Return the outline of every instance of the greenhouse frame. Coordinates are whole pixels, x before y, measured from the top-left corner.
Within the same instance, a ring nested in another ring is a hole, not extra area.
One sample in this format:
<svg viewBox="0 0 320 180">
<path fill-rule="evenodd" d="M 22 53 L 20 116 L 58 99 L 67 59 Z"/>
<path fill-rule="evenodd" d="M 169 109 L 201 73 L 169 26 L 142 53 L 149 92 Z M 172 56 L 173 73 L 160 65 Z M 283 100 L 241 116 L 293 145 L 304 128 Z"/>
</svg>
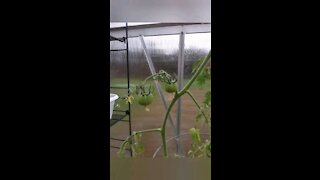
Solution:
<svg viewBox="0 0 320 180">
<path fill-rule="evenodd" d="M 149 46 L 146 42 L 146 38 L 170 37 L 174 35 L 176 40 L 174 44 L 177 46 L 177 51 L 174 52 L 177 56 L 175 63 L 177 63 L 176 73 L 178 90 L 182 89 L 184 81 L 185 67 L 186 58 L 185 57 L 186 36 L 202 34 L 210 34 L 207 39 L 211 40 L 211 23 L 150 23 L 132 23 L 110 23 L 110 51 L 125 51 L 126 55 L 124 57 L 127 65 L 126 69 L 127 75 L 126 73 L 127 84 L 121 88 L 129 89 L 131 84 L 131 73 L 134 68 L 129 65 L 131 60 L 132 60 L 130 52 L 134 45 L 130 43 L 134 38 L 139 44 L 140 48 L 143 52 L 145 60 L 144 62 L 148 65 L 148 71 L 153 75 L 157 73 L 155 66 L 155 61 L 150 52 Z M 177 102 L 177 112 L 175 116 L 169 115 L 170 130 L 172 130 L 176 144 L 176 154 L 182 153 L 183 150 L 180 143 L 178 137 L 182 134 L 181 129 L 181 119 L 183 107 L 182 102 L 180 98 Z M 154 81 L 158 96 L 164 109 L 168 110 L 168 102 L 166 102 L 166 98 L 160 84 L 156 81 Z M 129 124 L 128 135 L 132 135 L 131 119 L 132 119 L 131 115 L 130 102 L 129 104 L 129 108 L 125 109 Z M 126 47 L 122 46 L 117 46 L 114 41 L 124 44 L 126 44 Z M 125 141 L 124 139 L 111 137 L 111 140 Z M 112 122 L 112 125 L 110 120 L 110 128 L 118 122 Z M 110 145 L 111 148 L 120 148 L 120 146 L 114 146 Z M 207 47 L 212 43 L 208 40 Z M 131 155 L 132 157 L 132 150 L 129 150 Z M 111 75 L 112 78 L 112 69 L 110 69 Z M 113 88 L 112 84 L 109 85 Z M 206 48 L 210 49 L 211 47 Z M 115 112 L 114 116 L 116 116 Z"/>
</svg>

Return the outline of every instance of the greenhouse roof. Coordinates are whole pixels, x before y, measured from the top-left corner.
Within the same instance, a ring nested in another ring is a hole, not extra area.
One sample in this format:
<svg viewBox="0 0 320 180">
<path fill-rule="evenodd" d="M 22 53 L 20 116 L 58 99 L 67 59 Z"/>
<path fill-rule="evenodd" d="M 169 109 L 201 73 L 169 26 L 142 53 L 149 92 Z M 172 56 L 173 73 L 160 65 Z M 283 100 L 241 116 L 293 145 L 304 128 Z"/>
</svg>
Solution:
<svg viewBox="0 0 320 180">
<path fill-rule="evenodd" d="M 130 27 L 130 29 L 139 29 L 155 27 L 160 27 L 173 26 L 190 25 L 208 24 L 211 24 L 209 23 L 170 23 L 152 22 L 128 22 L 128 27 Z M 126 23 L 124 22 L 111 22 L 110 25 L 110 29 L 114 30 L 121 29 L 125 28 L 126 27 Z"/>
<path fill-rule="evenodd" d="M 183 32 L 187 34 L 196 33 L 210 33 L 211 31 L 211 23 L 161 23 L 151 22 L 147 23 L 143 22 L 139 23 L 130 23 L 129 21 L 128 25 L 128 29 L 129 37 L 136 37 L 141 35 L 146 36 L 162 35 L 179 34 Z M 120 38 L 125 36 L 125 23 L 110 23 L 110 34 L 111 36 Z"/>
<path fill-rule="evenodd" d="M 148 25 L 155 24 L 159 24 L 159 22 L 130 22 L 129 21 L 128 26 L 135 26 Z M 110 24 L 110 28 L 119 28 L 123 27 L 122 28 L 126 26 L 125 22 L 111 22 Z"/>
</svg>

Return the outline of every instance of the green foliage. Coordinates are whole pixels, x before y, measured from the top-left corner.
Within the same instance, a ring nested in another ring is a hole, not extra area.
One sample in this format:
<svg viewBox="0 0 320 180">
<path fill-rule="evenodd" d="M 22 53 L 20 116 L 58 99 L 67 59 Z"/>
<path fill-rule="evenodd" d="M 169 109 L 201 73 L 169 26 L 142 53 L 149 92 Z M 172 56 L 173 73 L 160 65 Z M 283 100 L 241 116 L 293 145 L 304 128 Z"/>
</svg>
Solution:
<svg viewBox="0 0 320 180">
<path fill-rule="evenodd" d="M 210 116 L 211 98 L 211 91 L 208 91 L 205 95 L 202 107 L 197 102 L 189 91 L 190 86 L 196 81 L 196 83 L 200 88 L 204 86 L 208 80 L 211 80 L 211 66 L 209 65 L 205 66 L 211 57 L 211 50 L 208 55 L 204 58 L 199 59 L 193 64 L 193 68 L 192 73 L 194 74 L 192 78 L 189 82 L 187 86 L 185 86 L 181 92 L 176 92 L 176 93 L 168 109 L 163 123 L 162 128 L 156 129 L 151 129 L 135 132 L 125 140 L 122 144 L 118 153 L 120 157 L 124 157 L 125 151 L 126 149 L 130 148 L 134 157 L 143 155 L 144 149 L 140 142 L 141 142 L 142 133 L 145 132 L 155 131 L 159 131 L 162 138 L 162 143 L 164 151 L 164 156 L 167 157 L 167 155 L 165 128 L 168 116 L 175 102 L 182 96 L 186 93 L 188 93 L 194 101 L 200 112 L 196 117 L 197 120 L 202 119 L 207 119 L 206 123 L 211 124 L 211 118 L 206 118 Z M 151 85 L 147 86 L 146 84 L 147 80 L 151 79 L 159 81 L 163 83 L 170 84 L 175 84 L 178 80 L 165 71 L 161 69 L 159 72 L 146 78 L 145 80 L 133 88 L 128 89 L 130 92 L 128 97 L 126 99 L 127 103 L 132 103 L 133 98 L 132 94 L 142 95 L 151 94 L 153 90 Z M 195 128 L 191 128 L 190 132 L 192 140 L 191 148 L 188 154 L 191 158 L 211 157 L 211 138 L 207 139 L 203 142 L 201 140 L 200 133 L 200 129 Z M 175 154 L 175 157 L 182 158 L 182 156 Z"/>
<path fill-rule="evenodd" d="M 155 80 L 159 80 L 161 82 L 169 84 L 173 84 L 177 82 L 177 79 L 165 71 L 164 70 L 160 70 L 158 73 L 153 76 L 154 81 Z"/>
<path fill-rule="evenodd" d="M 201 142 L 200 135 L 200 130 L 191 127 L 190 131 L 192 138 L 192 143 L 191 148 L 188 154 L 191 158 L 199 157 L 203 157 L 205 156 L 210 158 L 211 156 L 211 138 L 207 139 L 203 142 Z M 203 104 L 200 107 L 196 116 L 196 121 L 205 120 L 204 116 L 209 117 L 205 122 L 209 126 L 207 127 L 211 127 L 211 91 L 205 92 Z M 202 69 L 199 75 L 196 80 L 196 85 L 201 88 L 209 81 L 211 81 L 211 67 L 212 66 L 208 65 L 206 67 Z M 192 67 L 193 68 L 192 73 L 195 73 L 198 69 L 204 58 L 202 58 L 196 61 L 195 61 Z"/>
<path fill-rule="evenodd" d="M 210 91 L 206 92 L 206 93 L 204 97 L 203 105 L 202 105 L 200 110 L 198 112 L 196 116 L 196 121 L 207 120 L 205 121 L 209 126 L 210 128 L 211 126 L 210 118 L 208 119 L 204 118 L 204 115 L 206 115 L 206 117 L 211 117 L 211 91 Z"/>
<path fill-rule="evenodd" d="M 200 130 L 195 128 L 191 128 L 190 131 L 191 136 L 192 138 L 192 142 L 191 147 L 188 153 L 189 157 L 194 158 L 206 157 L 210 158 L 211 156 L 211 141 L 207 139 L 203 142 L 201 140 L 200 134 Z"/>
<path fill-rule="evenodd" d="M 211 91 L 205 92 L 203 104 L 199 110 L 196 116 L 196 121 L 204 120 L 205 119 L 203 114 L 204 114 L 208 117 L 212 116 L 211 115 L 210 112 L 211 114 Z M 199 75 L 196 80 L 196 85 L 200 88 L 201 88 L 209 81 L 211 81 L 211 65 L 208 64 L 205 68 L 202 69 Z M 200 58 L 200 59 L 194 62 L 192 66 L 193 70 L 192 71 L 193 75 L 199 68 L 199 66 L 204 60 L 204 58 Z M 211 123 L 208 121 L 205 122 L 210 125 Z"/>
<path fill-rule="evenodd" d="M 130 146 L 129 140 L 130 141 L 131 141 L 131 137 L 127 137 L 125 141 L 122 142 L 124 143 L 122 143 L 118 152 L 118 157 L 123 158 L 125 157 L 125 153 L 128 147 L 129 146 Z"/>
<path fill-rule="evenodd" d="M 211 68 L 209 65 L 207 66 L 201 70 L 200 74 L 199 75 L 196 80 L 196 85 L 201 88 L 206 84 L 206 80 L 210 80 L 211 78 Z M 198 70 L 201 63 L 205 60 L 204 58 L 200 58 L 200 59 L 194 62 L 192 66 L 192 74 L 193 74 Z"/>
<path fill-rule="evenodd" d="M 201 88 L 205 85 L 206 81 L 206 75 L 204 71 L 202 71 L 198 77 L 196 81 L 197 85 Z"/>
<path fill-rule="evenodd" d="M 138 95 L 149 95 L 149 94 L 154 92 L 154 87 L 149 83 L 150 84 L 144 83 L 142 83 L 138 85 L 137 84 L 134 90 L 135 94 Z"/>
<path fill-rule="evenodd" d="M 200 130 L 195 128 L 191 128 L 190 131 L 192 137 L 193 143 L 193 144 L 197 144 L 201 141 L 200 134 Z"/>
<path fill-rule="evenodd" d="M 209 92 L 206 92 L 204 102 L 203 100 L 203 104 L 206 106 L 204 107 L 207 107 L 211 106 L 211 91 L 207 91 Z"/>
<path fill-rule="evenodd" d="M 122 144 L 120 147 L 120 150 L 118 151 L 118 155 L 120 158 L 124 158 L 126 150 L 131 149 L 132 153 L 132 156 L 135 158 L 139 156 L 143 156 L 144 151 L 144 147 L 141 143 L 142 133 L 139 133 L 133 132 L 132 136 L 127 137 L 127 138 Z"/>
<path fill-rule="evenodd" d="M 196 116 L 196 120 L 197 122 L 203 119 L 204 119 L 204 117 L 201 111 L 202 110 L 197 110 L 199 111 L 197 115 Z"/>
<path fill-rule="evenodd" d="M 128 103 L 132 104 L 134 99 L 134 94 L 140 97 L 141 96 L 148 96 L 154 92 L 154 87 L 149 81 L 149 84 L 147 84 L 147 81 L 151 79 L 160 81 L 161 82 L 165 84 L 166 89 L 172 90 L 172 91 L 175 90 L 174 92 L 176 92 L 177 91 L 173 88 L 177 88 L 176 85 L 177 80 L 176 77 L 171 76 L 170 74 L 163 70 L 160 70 L 159 72 L 146 78 L 145 80 L 134 86 L 129 88 L 129 93 L 127 97 L 125 98 L 125 102 Z M 142 98 L 137 98 L 140 99 Z"/>
<path fill-rule="evenodd" d="M 192 64 L 192 74 L 194 74 L 199 67 L 201 63 L 204 59 L 205 58 L 201 58 L 197 60 Z"/>
<path fill-rule="evenodd" d="M 134 157 L 136 157 L 140 155 L 141 156 L 143 156 L 144 150 L 144 146 L 140 143 L 141 141 L 142 133 L 135 133 L 134 131 L 133 136 L 133 138 L 134 140 L 132 144 L 131 143 L 131 148 L 133 156 Z"/>
</svg>

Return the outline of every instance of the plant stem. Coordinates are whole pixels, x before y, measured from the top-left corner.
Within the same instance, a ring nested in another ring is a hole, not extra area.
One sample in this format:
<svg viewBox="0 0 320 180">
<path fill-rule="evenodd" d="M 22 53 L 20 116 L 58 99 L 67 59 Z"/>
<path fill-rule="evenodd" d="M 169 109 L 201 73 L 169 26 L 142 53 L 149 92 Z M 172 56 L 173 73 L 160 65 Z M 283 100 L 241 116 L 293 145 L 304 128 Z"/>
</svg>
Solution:
<svg viewBox="0 0 320 180">
<path fill-rule="evenodd" d="M 152 129 L 147 129 L 145 130 L 135 131 L 136 134 L 140 133 L 153 132 L 158 132 L 156 131 L 160 132 L 161 130 L 161 128 L 156 128 Z"/>
<path fill-rule="evenodd" d="M 132 139 L 132 135 L 133 136 L 140 133 L 155 132 L 161 132 L 161 128 L 156 128 L 152 129 L 149 129 L 137 131 L 134 131 L 131 135 L 126 138 L 127 139 L 123 141 L 120 147 L 120 149 L 121 149 L 125 148 L 125 144 L 130 140 L 131 137 Z"/>
<path fill-rule="evenodd" d="M 199 75 L 205 66 L 211 58 L 211 49 L 208 54 L 203 61 L 199 67 L 196 72 L 189 81 L 180 92 L 176 93 L 174 98 L 170 104 L 166 112 L 166 113 L 161 130 L 161 135 L 162 139 L 164 156 L 167 157 L 168 157 L 168 153 L 166 143 L 165 136 L 166 138 L 166 126 L 167 120 L 172 108 L 177 100 L 184 94 L 186 93 L 196 79 Z"/>
<path fill-rule="evenodd" d="M 187 92 L 187 93 L 192 99 L 197 106 L 199 110 L 200 110 L 206 121 L 207 122 L 209 122 L 207 117 L 206 116 L 204 112 L 201 108 L 200 106 L 194 97 L 188 89 Z"/>
<path fill-rule="evenodd" d="M 193 97 L 192 95 L 188 90 L 199 75 L 207 63 L 211 58 L 211 49 L 208 54 L 198 68 L 196 72 L 192 77 L 189 82 L 185 85 L 181 91 L 176 93 L 166 112 L 166 113 L 162 126 L 162 128 L 150 129 L 145 130 L 137 131 L 127 138 L 127 140 L 123 142 L 123 146 L 126 141 L 134 135 L 138 133 L 154 132 L 156 131 L 160 132 L 162 140 L 163 146 L 164 156 L 167 157 L 168 157 L 168 153 L 166 143 L 166 125 L 168 117 L 174 105 L 179 98 L 186 93 L 188 93 L 197 105 L 199 109 L 200 107 Z M 155 74 L 148 77 L 144 80 L 144 83 L 149 79 L 153 77 L 158 75 L 159 74 Z"/>
<path fill-rule="evenodd" d="M 174 97 L 174 98 L 170 104 L 166 112 L 166 113 L 165 117 L 164 122 L 161 129 L 161 134 L 163 146 L 164 154 L 165 157 L 168 157 L 167 149 L 166 144 L 166 123 L 169 115 L 175 103 L 180 97 L 181 95 L 176 94 Z"/>
<path fill-rule="evenodd" d="M 146 81 L 153 77 L 158 75 L 158 73 L 151 75 L 146 78 L 145 78 L 143 82 L 146 83 Z"/>
</svg>

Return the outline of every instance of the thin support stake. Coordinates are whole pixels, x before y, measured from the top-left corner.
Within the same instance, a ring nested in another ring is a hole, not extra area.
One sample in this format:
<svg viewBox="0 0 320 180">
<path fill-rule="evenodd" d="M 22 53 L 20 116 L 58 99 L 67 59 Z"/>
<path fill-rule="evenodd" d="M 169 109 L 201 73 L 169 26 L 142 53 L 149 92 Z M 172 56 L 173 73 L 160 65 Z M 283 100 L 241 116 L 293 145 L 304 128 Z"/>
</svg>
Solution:
<svg viewBox="0 0 320 180">
<path fill-rule="evenodd" d="M 126 44 L 126 53 L 127 69 L 127 79 L 128 91 L 128 95 L 130 92 L 130 77 L 129 73 L 130 75 L 129 62 L 129 51 L 128 47 L 129 49 L 128 40 L 128 22 L 126 22 L 126 42 L 125 40 Z M 132 132 L 131 125 L 131 108 L 130 103 L 128 103 L 128 107 L 129 115 L 128 113 L 129 129 L 129 134 L 131 137 L 131 130 Z M 130 154 L 132 158 L 132 151 L 130 148 Z"/>
</svg>

